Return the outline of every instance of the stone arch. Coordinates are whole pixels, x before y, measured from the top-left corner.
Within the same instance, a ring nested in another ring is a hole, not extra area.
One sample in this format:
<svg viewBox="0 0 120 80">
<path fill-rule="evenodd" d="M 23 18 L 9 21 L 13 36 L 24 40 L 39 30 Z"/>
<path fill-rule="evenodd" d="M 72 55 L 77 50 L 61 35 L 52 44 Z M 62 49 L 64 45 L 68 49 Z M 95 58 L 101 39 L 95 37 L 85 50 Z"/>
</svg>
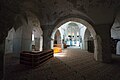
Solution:
<svg viewBox="0 0 120 80">
<path fill-rule="evenodd" d="M 56 36 L 61 34 L 59 30 L 57 28 L 53 33 L 53 35 L 51 37 L 51 49 L 53 49 L 55 41 L 55 37 L 56 38 L 58 37 Z"/>
<path fill-rule="evenodd" d="M 28 24 L 31 28 L 32 35 L 30 36 L 34 35 L 34 42 L 33 40 L 31 46 L 35 49 L 33 50 L 37 50 L 38 52 L 38 50 L 42 51 L 43 47 L 43 35 L 42 37 L 43 33 L 43 32 L 41 28 L 40 22 L 37 16 L 34 14 L 28 11 L 27 13 L 28 19 L 27 17 L 28 21 Z M 33 46 L 34 46 L 35 47 L 33 47 Z"/>
<path fill-rule="evenodd" d="M 98 40 L 97 35 L 92 25 L 89 23 L 91 21 L 86 21 L 86 18 L 85 20 L 80 18 L 75 18 L 77 17 L 73 18 L 68 18 L 64 19 L 58 23 L 55 27 L 51 36 L 52 40 L 53 38 L 53 37 L 57 28 L 58 28 L 65 23 L 69 21 L 72 21 L 80 23 L 86 26 L 90 32 L 93 36 L 94 44 L 94 48 L 95 52 L 94 50 L 94 56 L 95 60 L 98 60 L 98 57 L 97 57 L 99 53 L 99 51 L 97 51 L 102 49 L 100 48 L 101 49 L 97 49 L 99 48 L 98 43 L 100 44 Z M 99 38 L 100 38 L 100 37 L 99 36 Z M 51 43 L 52 45 L 52 42 Z"/>
<path fill-rule="evenodd" d="M 42 34 L 43 34 L 42 30 L 40 26 L 40 23 L 38 19 L 35 14 L 34 14 L 31 12 L 24 12 L 26 13 L 16 15 L 15 20 L 15 22 L 12 29 L 14 29 L 13 40 L 13 49 L 12 49 L 15 54 L 16 57 L 19 57 L 19 53 L 22 51 L 26 50 L 27 51 L 32 51 L 32 31 L 36 30 L 35 37 L 36 38 L 38 39 L 36 41 L 39 43 L 37 49 L 38 50 L 42 51 L 42 44 L 43 46 L 42 41 L 43 41 Z M 9 32 L 8 35 L 10 35 Z M 39 50 L 38 48 L 39 46 Z"/>
<path fill-rule="evenodd" d="M 66 30 L 67 32 L 67 36 L 69 36 L 68 41 L 67 41 L 70 46 L 76 46 L 77 41 L 79 40 L 77 36 L 81 37 L 80 36 L 80 28 L 78 24 L 74 22 L 70 22 L 69 24 L 68 22 L 68 26 Z M 80 46 L 80 42 L 78 45 Z"/>
<path fill-rule="evenodd" d="M 87 50 L 88 50 L 88 41 L 87 43 L 88 39 L 89 35 L 90 37 L 90 33 L 88 29 L 85 30 L 84 39 L 84 49 Z"/>
<path fill-rule="evenodd" d="M 14 39 L 15 29 L 13 28 L 9 30 L 8 33 L 8 34 L 5 41 L 5 54 L 12 53 L 13 53 L 13 41 Z"/>
<path fill-rule="evenodd" d="M 6 41 L 5 41 L 5 53 L 14 53 L 14 55 L 12 56 L 19 57 L 19 54 L 21 52 L 21 36 L 22 36 L 22 29 L 21 26 L 23 26 L 23 24 L 26 24 L 26 20 L 24 18 L 22 14 L 17 14 L 15 18 L 15 23 L 12 25 L 11 29 L 8 31 L 8 34 L 6 38 Z M 10 43 L 7 42 L 9 40 Z M 7 48 L 9 49 L 7 50 Z M 11 50 L 10 50 L 11 47 Z M 9 48 L 8 47 L 9 47 Z"/>
<path fill-rule="evenodd" d="M 61 43 L 60 39 L 61 40 L 60 38 L 62 37 L 60 36 L 61 34 L 59 30 L 57 30 L 55 34 L 55 38 L 57 42 L 56 44 L 60 44 Z"/>
<path fill-rule="evenodd" d="M 90 52 L 94 52 L 94 48 L 93 37 L 89 30 L 87 29 L 86 28 L 84 35 L 84 49 Z"/>
<path fill-rule="evenodd" d="M 56 31 L 53 39 L 54 41 L 53 42 L 53 46 L 50 47 L 58 47 L 62 48 L 62 44 L 61 40 L 62 42 L 61 37 L 61 33 L 58 28 L 57 31 Z"/>
<path fill-rule="evenodd" d="M 35 46 L 33 47 L 34 49 L 34 50 L 38 51 L 42 51 L 42 47 L 43 43 L 42 44 L 43 40 L 42 34 L 40 28 L 36 27 L 32 28 L 32 46 Z"/>
<path fill-rule="evenodd" d="M 111 49 L 113 50 L 111 50 L 113 54 L 115 54 L 120 55 L 120 43 L 119 45 L 120 41 L 120 34 L 119 36 L 120 32 L 120 12 L 119 10 L 116 14 L 114 22 L 111 28 L 111 43 L 112 41 L 111 45 Z"/>
</svg>

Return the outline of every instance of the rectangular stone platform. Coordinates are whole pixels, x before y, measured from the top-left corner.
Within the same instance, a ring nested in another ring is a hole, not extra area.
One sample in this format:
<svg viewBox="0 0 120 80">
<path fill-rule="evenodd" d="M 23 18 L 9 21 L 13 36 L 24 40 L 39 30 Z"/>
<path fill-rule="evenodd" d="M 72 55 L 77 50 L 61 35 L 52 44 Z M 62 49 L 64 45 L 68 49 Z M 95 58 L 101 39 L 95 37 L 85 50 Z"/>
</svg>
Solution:
<svg viewBox="0 0 120 80">
<path fill-rule="evenodd" d="M 20 64 L 23 64 L 28 65 L 32 67 L 35 67 L 44 62 L 52 57 L 53 57 L 53 50 L 47 50 L 45 51 L 37 52 L 23 51 L 20 53 Z"/>
</svg>

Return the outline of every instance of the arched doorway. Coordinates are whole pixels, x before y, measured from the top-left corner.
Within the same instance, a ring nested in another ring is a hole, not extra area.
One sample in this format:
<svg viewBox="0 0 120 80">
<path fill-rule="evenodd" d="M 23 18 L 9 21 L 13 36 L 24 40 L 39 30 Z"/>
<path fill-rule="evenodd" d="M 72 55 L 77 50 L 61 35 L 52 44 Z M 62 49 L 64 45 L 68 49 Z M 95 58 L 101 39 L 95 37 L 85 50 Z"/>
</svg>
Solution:
<svg viewBox="0 0 120 80">
<path fill-rule="evenodd" d="M 54 43 L 55 44 L 61 44 L 61 35 L 59 30 L 57 30 L 55 34 Z"/>
<path fill-rule="evenodd" d="M 13 27 L 10 31 L 9 29 L 8 36 L 6 37 L 5 44 L 5 54 L 13 53 L 13 43 L 15 31 Z"/>
<path fill-rule="evenodd" d="M 27 12 L 28 20 L 28 24 L 31 28 L 31 36 L 30 34 L 31 38 L 31 42 L 32 40 L 31 45 L 31 50 L 34 51 L 42 51 L 43 49 L 43 35 L 42 37 L 43 33 L 43 32 L 41 28 L 39 19 L 32 13 L 31 12 Z"/>
<path fill-rule="evenodd" d="M 89 30 L 87 28 L 85 31 L 84 37 L 84 41 L 83 39 L 84 43 L 84 50 L 86 50 L 93 53 L 94 51 L 94 42 L 93 37 Z"/>
<path fill-rule="evenodd" d="M 113 54 L 120 55 L 120 12 L 118 12 L 112 27 L 111 28 L 111 49 L 113 50 L 111 50 Z"/>
<path fill-rule="evenodd" d="M 80 40 L 79 42 L 80 38 L 79 40 L 80 34 L 80 29 L 78 24 L 74 22 L 70 22 L 68 25 L 66 32 L 68 34 L 66 35 L 67 37 L 65 40 L 66 44 L 70 46 L 80 46 Z M 67 39 L 67 40 L 66 41 L 66 39 Z"/>
<path fill-rule="evenodd" d="M 43 44 L 42 32 L 40 28 L 38 27 L 34 27 L 32 30 L 32 51 L 42 51 L 42 44 L 43 46 L 42 42 Z"/>
<path fill-rule="evenodd" d="M 62 45 L 61 33 L 59 29 L 57 29 L 51 42 L 53 43 L 51 47 L 54 49 L 54 53 L 58 53 L 62 51 L 63 43 Z"/>
<path fill-rule="evenodd" d="M 26 12 L 26 17 L 21 14 L 17 15 L 15 19 L 16 21 L 13 27 L 8 33 L 8 35 L 6 39 L 5 50 L 6 53 L 14 53 L 15 58 L 16 57 L 19 57 L 20 52 L 23 51 L 32 51 L 32 47 L 34 44 L 35 48 L 34 50 L 41 51 L 42 51 L 43 39 L 42 34 L 43 34 L 42 30 L 40 26 L 40 23 L 38 19 L 34 14 L 30 12 Z M 34 35 L 34 39 L 33 41 L 33 36 L 31 35 Z"/>
<path fill-rule="evenodd" d="M 59 30 L 61 34 L 61 38 L 62 42 L 60 43 L 65 44 L 63 47 L 64 49 L 65 45 L 69 47 L 72 46 L 77 46 L 81 48 L 82 50 L 84 47 L 84 41 L 83 43 L 84 39 L 84 36 L 86 28 L 83 24 L 77 22 L 71 21 L 69 21 L 65 23 L 58 28 L 58 30 Z M 50 37 L 53 39 L 55 38 L 53 36 L 56 34 L 54 34 Z M 55 33 L 54 31 L 53 33 Z"/>
<path fill-rule="evenodd" d="M 59 28 L 59 27 L 67 22 L 72 21 L 80 23 L 87 27 L 88 31 L 89 30 L 93 37 L 94 43 L 94 57 L 97 61 L 98 59 L 97 60 L 98 52 L 98 46 L 99 48 L 98 43 L 96 36 L 97 36 L 95 31 L 92 25 L 90 24 L 86 21 L 82 19 L 78 18 L 68 18 L 66 19 L 65 19 L 58 23 L 54 29 L 51 37 L 53 40 L 53 37 L 57 28 Z M 51 44 L 52 46 L 52 42 L 51 40 Z M 85 34 L 85 31 L 84 32 Z M 100 47 L 100 49 L 101 49 L 101 48 Z"/>
</svg>

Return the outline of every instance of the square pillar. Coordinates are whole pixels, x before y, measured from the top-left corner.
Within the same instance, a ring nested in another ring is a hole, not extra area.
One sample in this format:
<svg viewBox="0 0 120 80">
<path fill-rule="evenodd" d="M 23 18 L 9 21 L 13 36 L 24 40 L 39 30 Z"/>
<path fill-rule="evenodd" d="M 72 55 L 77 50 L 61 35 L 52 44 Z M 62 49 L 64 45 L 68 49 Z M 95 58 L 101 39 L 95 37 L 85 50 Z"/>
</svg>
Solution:
<svg viewBox="0 0 120 80">
<path fill-rule="evenodd" d="M 106 62 L 111 62 L 112 58 L 111 50 L 110 45 L 110 40 L 111 38 L 110 33 L 111 35 L 110 31 L 111 25 L 109 24 L 104 24 L 100 25 L 97 25 L 95 28 L 97 34 L 95 42 L 96 40 L 98 45 L 97 46 L 97 54 L 95 51 L 94 57 L 97 61 Z"/>
<path fill-rule="evenodd" d="M 52 41 L 51 37 L 52 33 L 53 30 L 51 25 L 41 25 L 43 32 L 43 50 L 47 50 L 51 49 L 51 39 Z"/>
<path fill-rule="evenodd" d="M 38 52 L 40 48 L 40 38 L 35 38 L 35 48 Z"/>
<path fill-rule="evenodd" d="M 24 24 L 24 26 L 22 26 L 22 30 L 21 43 L 21 51 L 32 51 L 32 27 L 30 25 Z"/>
<path fill-rule="evenodd" d="M 51 36 L 49 30 L 43 30 L 43 50 L 47 50 L 51 49 Z"/>
<path fill-rule="evenodd" d="M 3 44 L 0 44 L 0 80 L 3 80 L 4 76 L 4 57 L 5 47 L 5 43 L 1 43 Z"/>
</svg>

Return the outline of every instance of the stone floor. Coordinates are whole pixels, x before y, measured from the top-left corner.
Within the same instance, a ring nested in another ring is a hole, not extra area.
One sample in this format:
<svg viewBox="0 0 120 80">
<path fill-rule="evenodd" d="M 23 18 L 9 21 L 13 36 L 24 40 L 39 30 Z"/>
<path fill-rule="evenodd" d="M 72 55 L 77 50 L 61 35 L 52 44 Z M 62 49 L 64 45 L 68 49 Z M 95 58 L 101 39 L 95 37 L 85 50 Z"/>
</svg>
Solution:
<svg viewBox="0 0 120 80">
<path fill-rule="evenodd" d="M 62 53 L 55 54 L 55 57 L 52 58 L 48 61 L 36 68 L 32 69 L 31 69 L 27 66 L 19 64 L 19 60 L 18 58 L 6 56 L 5 59 L 5 80 L 120 80 L 120 56 L 117 56 L 113 55 L 113 59 L 112 63 L 106 64 L 107 63 L 102 63 L 94 61 L 93 57 L 93 53 L 90 53 L 86 51 L 84 51 L 79 48 L 67 48 L 69 49 L 65 49 Z"/>
</svg>

